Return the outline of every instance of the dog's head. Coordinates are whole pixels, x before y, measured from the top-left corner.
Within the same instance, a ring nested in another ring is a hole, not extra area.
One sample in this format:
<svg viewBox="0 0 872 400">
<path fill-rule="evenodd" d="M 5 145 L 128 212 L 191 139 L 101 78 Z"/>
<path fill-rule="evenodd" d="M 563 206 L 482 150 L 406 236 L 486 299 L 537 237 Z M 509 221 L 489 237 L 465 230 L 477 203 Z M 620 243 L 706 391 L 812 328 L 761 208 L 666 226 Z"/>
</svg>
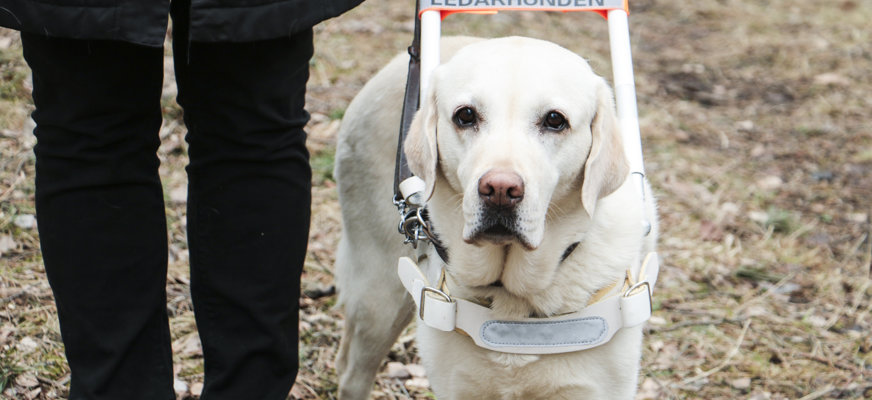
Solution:
<svg viewBox="0 0 872 400">
<path fill-rule="evenodd" d="M 555 201 L 580 194 L 581 205 L 590 216 L 594 214 L 598 200 L 616 190 L 626 178 L 628 169 L 618 130 L 611 91 L 605 80 L 595 74 L 586 61 L 562 47 L 539 40 L 515 37 L 483 41 L 465 47 L 435 71 L 404 146 L 412 171 L 426 182 L 428 199 L 435 191 L 449 191 L 449 198 L 462 197 L 463 240 L 474 245 L 505 245 L 517 243 L 529 250 L 538 248 L 542 242 L 548 213 Z"/>
</svg>

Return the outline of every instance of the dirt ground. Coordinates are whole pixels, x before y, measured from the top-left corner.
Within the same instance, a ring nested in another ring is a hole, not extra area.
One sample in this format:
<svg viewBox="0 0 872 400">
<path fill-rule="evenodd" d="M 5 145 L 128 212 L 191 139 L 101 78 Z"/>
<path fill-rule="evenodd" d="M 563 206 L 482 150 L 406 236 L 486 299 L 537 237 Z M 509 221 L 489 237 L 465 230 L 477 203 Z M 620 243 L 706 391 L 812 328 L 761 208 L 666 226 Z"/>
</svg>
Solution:
<svg viewBox="0 0 872 400">
<path fill-rule="evenodd" d="M 872 399 L 872 160 L 872 131 L 868 120 L 872 104 L 872 5 L 869 1 L 701 0 L 690 2 L 631 0 L 630 26 L 647 174 L 659 200 L 662 223 L 660 250 L 664 263 L 655 297 L 655 314 L 647 326 L 638 399 Z M 343 322 L 332 289 L 333 255 L 341 228 L 332 171 L 335 138 L 345 107 L 370 76 L 411 41 L 413 0 L 369 0 L 352 12 L 318 26 L 307 102 L 313 117 L 309 128 L 314 176 L 312 231 L 301 300 L 301 369 L 292 399 L 330 399 L 336 396 L 334 358 Z M 40 259 L 33 201 L 33 143 L 28 73 L 16 32 L 0 31 L 0 388 L 0 399 L 62 399 L 67 397 L 69 380 L 53 302 Z M 190 302 L 185 235 L 185 131 L 175 99 L 168 51 L 161 156 L 171 243 L 168 294 L 179 398 L 196 398 L 202 387 L 202 356 Z M 503 13 L 493 16 L 452 15 L 444 21 L 443 33 L 493 37 L 519 34 L 551 40 L 586 57 L 597 72 L 611 80 L 607 26 L 601 17 L 592 14 Z M 419 366 L 411 327 L 392 350 L 373 392 L 376 399 L 432 399 Z"/>
</svg>

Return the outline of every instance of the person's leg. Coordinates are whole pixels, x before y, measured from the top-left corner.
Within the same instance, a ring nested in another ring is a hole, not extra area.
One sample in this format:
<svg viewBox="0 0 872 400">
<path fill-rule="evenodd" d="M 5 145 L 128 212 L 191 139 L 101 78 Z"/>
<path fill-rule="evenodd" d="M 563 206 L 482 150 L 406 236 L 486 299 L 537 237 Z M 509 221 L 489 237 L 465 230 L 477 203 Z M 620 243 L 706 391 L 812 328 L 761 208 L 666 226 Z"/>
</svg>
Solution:
<svg viewBox="0 0 872 400">
<path fill-rule="evenodd" d="M 45 269 L 56 300 L 62 336 L 71 371 L 70 399 L 86 399 L 173 399 L 170 338 L 166 309 L 167 236 L 162 189 L 158 174 L 158 157 L 163 50 L 119 42 L 60 39 L 22 33 L 24 55 L 33 72 L 34 119 L 36 123 L 36 211 Z"/>
<path fill-rule="evenodd" d="M 298 372 L 298 324 L 300 277 L 307 245 L 310 210 L 310 172 L 303 128 L 309 119 L 304 107 L 305 88 L 313 43 L 311 30 L 287 38 L 249 43 L 187 43 L 187 33 L 183 27 L 187 8 L 174 1 L 174 52 L 179 104 L 183 107 L 190 155 L 187 223 L 190 252 L 192 297 L 205 360 L 204 399 L 285 399 Z"/>
</svg>

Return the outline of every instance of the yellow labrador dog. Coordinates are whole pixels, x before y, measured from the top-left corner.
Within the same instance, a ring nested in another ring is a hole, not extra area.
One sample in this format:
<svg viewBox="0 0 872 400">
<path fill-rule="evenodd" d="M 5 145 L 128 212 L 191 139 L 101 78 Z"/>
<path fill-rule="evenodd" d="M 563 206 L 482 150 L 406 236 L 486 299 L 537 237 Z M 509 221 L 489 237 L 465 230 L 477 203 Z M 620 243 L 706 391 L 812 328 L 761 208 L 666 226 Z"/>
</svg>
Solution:
<svg viewBox="0 0 872 400">
<path fill-rule="evenodd" d="M 629 267 L 655 248 L 657 228 L 654 204 L 649 195 L 644 208 L 631 181 L 618 130 L 611 88 L 582 58 L 554 44 L 536 39 L 514 37 L 498 39 L 445 38 L 441 49 L 443 64 L 436 69 L 404 146 L 412 171 L 425 181 L 431 227 L 446 250 L 448 261 L 440 259 L 432 248 L 420 266 L 428 276 L 444 269 L 443 290 L 468 304 L 481 304 L 495 318 L 508 321 L 565 315 L 585 308 L 597 293 L 621 281 Z M 369 82 L 348 107 L 339 136 L 335 168 L 343 219 L 343 232 L 337 256 L 336 279 L 346 318 L 337 363 L 341 399 L 368 399 L 378 369 L 399 334 L 416 314 L 416 304 L 397 275 L 397 259 L 414 255 L 396 231 L 397 211 L 391 203 L 395 152 L 408 56 L 398 56 Z M 542 338 L 546 351 L 498 351 L 481 347 L 464 329 L 440 330 L 418 321 L 417 345 L 433 390 L 440 399 L 632 399 L 636 389 L 641 350 L 641 325 L 618 330 L 606 343 L 586 350 L 551 354 L 546 347 L 559 345 Z M 506 338 L 522 345 L 537 340 L 524 337 L 509 323 L 492 326 L 495 342 Z M 596 336 L 607 323 L 596 322 L 584 328 Z M 643 219 L 653 224 L 650 235 L 644 235 Z"/>
</svg>

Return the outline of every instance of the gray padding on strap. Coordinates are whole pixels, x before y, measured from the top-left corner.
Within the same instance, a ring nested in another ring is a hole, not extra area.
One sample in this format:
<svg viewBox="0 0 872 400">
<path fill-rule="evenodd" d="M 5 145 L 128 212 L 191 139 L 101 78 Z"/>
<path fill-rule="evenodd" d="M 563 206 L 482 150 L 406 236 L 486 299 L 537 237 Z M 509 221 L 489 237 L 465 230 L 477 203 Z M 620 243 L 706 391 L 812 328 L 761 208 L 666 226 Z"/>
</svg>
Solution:
<svg viewBox="0 0 872 400">
<path fill-rule="evenodd" d="M 514 347 L 535 346 L 561 346 L 594 344 L 602 340 L 608 331 L 608 325 L 606 320 L 600 317 L 586 317 L 584 318 L 547 322 L 490 321 L 483 323 L 481 330 L 481 338 L 491 346 L 510 346 Z"/>
</svg>

